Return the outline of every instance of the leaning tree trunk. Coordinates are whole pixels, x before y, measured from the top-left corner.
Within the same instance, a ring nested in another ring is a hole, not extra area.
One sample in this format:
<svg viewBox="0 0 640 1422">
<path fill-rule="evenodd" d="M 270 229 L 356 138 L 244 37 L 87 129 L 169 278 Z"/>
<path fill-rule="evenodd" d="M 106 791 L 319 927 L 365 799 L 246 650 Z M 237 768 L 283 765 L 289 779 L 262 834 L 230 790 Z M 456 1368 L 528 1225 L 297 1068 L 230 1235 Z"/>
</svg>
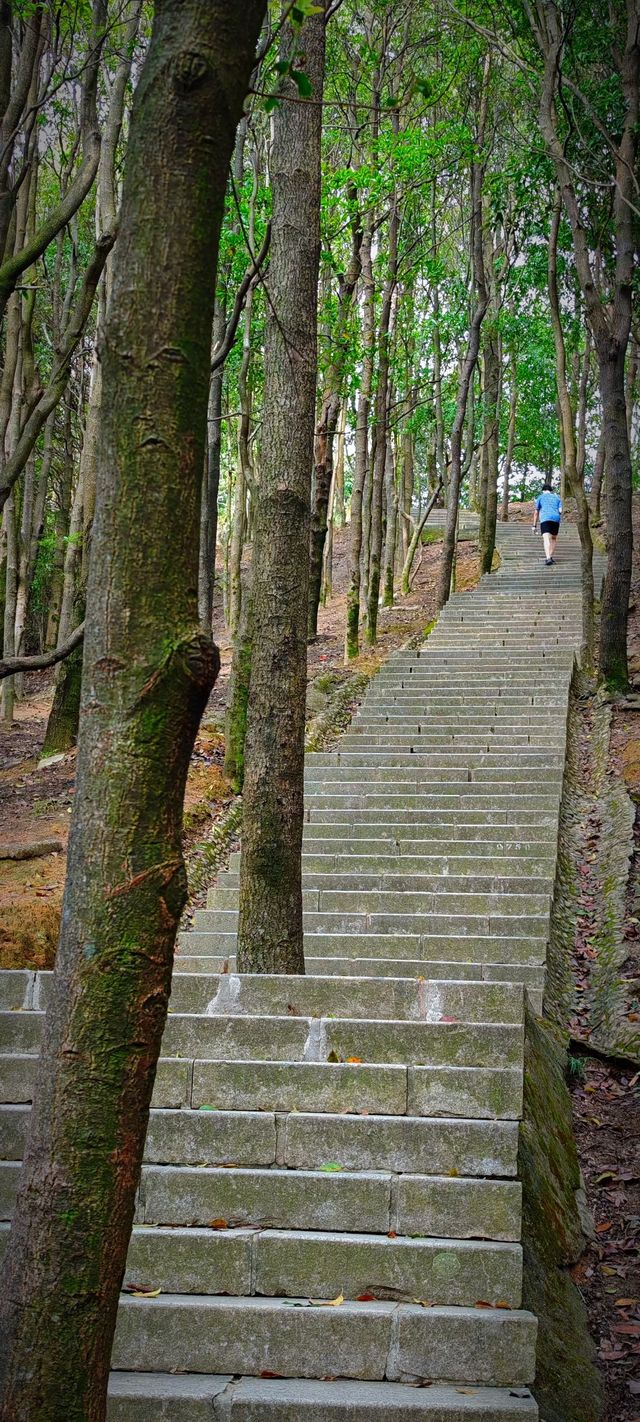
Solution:
<svg viewBox="0 0 640 1422">
<path fill-rule="evenodd" d="M 184 786 L 195 733 L 219 664 L 214 646 L 199 630 L 197 602 L 199 503 L 204 451 L 215 268 L 230 158 L 265 7 L 261 0 L 156 0 L 152 38 L 134 99 L 113 294 L 102 354 L 104 385 L 91 565 L 88 589 L 78 767 L 60 942 L 28 1142 L 0 1299 L 0 1418 L 12 1422 L 102 1422 L 119 1291 L 125 1265 L 154 1078 L 167 1009 L 176 929 L 187 891 L 180 839 Z"/>
<path fill-rule="evenodd" d="M 507 446 L 503 471 L 503 482 L 501 508 L 501 522 L 507 522 L 509 515 L 509 502 L 511 474 L 515 444 L 517 408 L 518 402 L 517 373 L 516 353 L 512 351 L 510 365 L 510 392 Z"/>
<path fill-rule="evenodd" d="M 313 452 L 317 366 L 317 297 L 320 243 L 320 153 L 326 17 L 322 11 L 304 22 L 300 40 L 313 95 L 308 103 L 297 102 L 298 90 L 290 78 L 284 81 L 281 102 L 275 113 L 270 171 L 273 205 L 269 300 L 265 346 L 264 411 L 259 495 L 253 551 L 253 641 L 246 741 L 237 962 L 241 971 L 304 972 L 301 855 L 302 841 L 311 475 Z M 288 28 L 284 29 L 286 49 L 291 41 Z"/>
</svg>

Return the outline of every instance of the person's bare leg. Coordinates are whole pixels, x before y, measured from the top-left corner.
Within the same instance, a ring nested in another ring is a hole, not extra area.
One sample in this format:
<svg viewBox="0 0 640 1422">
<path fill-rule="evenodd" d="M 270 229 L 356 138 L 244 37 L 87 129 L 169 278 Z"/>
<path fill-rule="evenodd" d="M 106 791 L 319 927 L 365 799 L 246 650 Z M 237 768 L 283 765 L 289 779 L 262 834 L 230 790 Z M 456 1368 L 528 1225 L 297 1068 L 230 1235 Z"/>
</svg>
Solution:
<svg viewBox="0 0 640 1422">
<path fill-rule="evenodd" d="M 552 545 L 555 541 L 548 532 L 543 532 L 543 540 L 545 555 L 547 562 L 552 555 Z"/>
<path fill-rule="evenodd" d="M 554 557 L 555 551 L 557 540 L 557 535 L 549 535 L 550 552 L 549 556 Z"/>
</svg>

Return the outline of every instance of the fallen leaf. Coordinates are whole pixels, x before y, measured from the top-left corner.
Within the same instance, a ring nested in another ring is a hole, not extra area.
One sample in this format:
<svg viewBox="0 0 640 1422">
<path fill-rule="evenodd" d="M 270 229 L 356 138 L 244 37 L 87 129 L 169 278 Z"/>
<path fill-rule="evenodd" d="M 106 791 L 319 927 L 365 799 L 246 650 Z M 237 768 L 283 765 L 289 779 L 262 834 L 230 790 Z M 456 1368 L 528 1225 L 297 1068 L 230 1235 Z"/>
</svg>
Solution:
<svg viewBox="0 0 640 1422">
<path fill-rule="evenodd" d="M 431 1308 L 435 1306 L 433 1302 L 429 1300 L 418 1298 L 413 1299 L 413 1303 L 420 1306 L 424 1308 Z"/>
<path fill-rule="evenodd" d="M 149 1289 L 143 1286 L 139 1286 L 132 1284 L 125 1286 L 124 1291 L 134 1297 L 151 1298 L 159 1296 L 162 1292 L 161 1288 Z"/>
<path fill-rule="evenodd" d="M 349 1056 L 345 1059 L 346 1063 L 357 1064 L 362 1064 L 362 1059 L 357 1056 Z"/>
<path fill-rule="evenodd" d="M 222 1218 L 218 1218 L 209 1222 L 209 1228 L 213 1230 L 225 1230 L 229 1228 L 228 1221 Z"/>
<path fill-rule="evenodd" d="M 609 1220 L 609 1221 L 602 1222 L 596 1225 L 596 1233 L 603 1233 L 611 1229 L 613 1225 L 613 1221 Z"/>
<path fill-rule="evenodd" d="M 364 1293 L 357 1296 L 356 1301 L 365 1303 L 377 1301 L 376 1296 L 371 1293 Z"/>
<path fill-rule="evenodd" d="M 337 1297 L 331 1300 L 321 1300 L 311 1299 L 310 1302 L 313 1307 L 340 1307 L 344 1302 L 344 1296 L 341 1292 Z"/>
<path fill-rule="evenodd" d="M 328 1162 L 321 1165 L 319 1169 L 324 1172 L 337 1172 L 342 1170 L 343 1168 L 342 1164 L 337 1162 Z"/>
</svg>

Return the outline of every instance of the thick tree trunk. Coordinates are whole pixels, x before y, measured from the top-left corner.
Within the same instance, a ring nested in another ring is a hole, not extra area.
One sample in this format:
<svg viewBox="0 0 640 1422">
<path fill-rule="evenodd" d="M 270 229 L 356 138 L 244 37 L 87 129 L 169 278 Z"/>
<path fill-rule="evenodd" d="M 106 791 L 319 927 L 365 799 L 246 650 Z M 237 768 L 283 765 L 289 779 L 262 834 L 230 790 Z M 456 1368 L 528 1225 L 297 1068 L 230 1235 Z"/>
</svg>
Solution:
<svg viewBox="0 0 640 1422">
<path fill-rule="evenodd" d="M 485 265 L 490 293 L 490 318 L 483 331 L 484 345 L 484 414 L 481 467 L 480 512 L 480 568 L 482 574 L 491 573 L 496 538 L 499 447 L 499 405 L 501 362 L 498 326 L 499 306 L 495 269 L 493 233 L 488 229 L 485 236 Z"/>
<path fill-rule="evenodd" d="M 298 95 L 292 79 L 284 80 L 282 100 L 274 115 L 270 171 L 273 205 L 269 298 L 265 347 L 264 417 L 259 495 L 253 551 L 253 643 L 246 742 L 237 962 L 241 971 L 304 972 L 301 869 L 309 572 L 310 488 L 313 453 L 317 367 L 317 299 L 320 241 L 320 159 L 326 16 L 322 12 L 304 21 L 300 40 L 313 95 L 307 104 L 286 101 Z M 291 36 L 285 26 L 285 45 Z"/>
<path fill-rule="evenodd" d="M 250 574 L 245 581 L 242 594 L 240 616 L 233 643 L 233 651 L 228 700 L 225 718 L 225 748 L 224 771 L 237 794 L 242 792 L 244 782 L 245 760 L 245 746 L 251 670 L 253 627 Z"/>
<path fill-rule="evenodd" d="M 5 1266 L 0 1312 L 1 1419 L 11 1422 L 103 1422 L 112 1336 L 131 1227 L 153 1083 L 168 1004 L 175 935 L 187 888 L 180 841 L 184 789 L 191 749 L 219 660 L 212 643 L 199 632 L 197 603 L 198 535 L 217 248 L 235 130 L 247 89 L 265 4 L 235 0 L 156 0 L 152 38 L 133 106 L 113 293 L 102 355 L 104 387 L 92 556 L 88 589 L 78 766 L 60 942 L 23 1172 Z"/>
<path fill-rule="evenodd" d="M 366 641 L 372 646 L 377 642 L 377 625 L 382 565 L 383 523 L 383 498 L 386 466 L 389 405 L 389 375 L 398 268 L 399 208 L 394 198 L 389 227 L 388 273 L 383 293 L 379 331 L 378 379 L 375 402 L 375 451 L 373 459 L 369 564 L 368 583 Z"/>
</svg>

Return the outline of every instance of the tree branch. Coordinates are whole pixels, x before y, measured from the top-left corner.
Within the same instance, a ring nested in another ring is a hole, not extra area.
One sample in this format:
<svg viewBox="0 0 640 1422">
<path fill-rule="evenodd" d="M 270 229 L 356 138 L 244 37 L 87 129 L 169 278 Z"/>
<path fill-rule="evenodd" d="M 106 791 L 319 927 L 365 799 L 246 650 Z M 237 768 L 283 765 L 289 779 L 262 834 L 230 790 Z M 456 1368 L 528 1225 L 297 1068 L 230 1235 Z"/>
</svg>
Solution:
<svg viewBox="0 0 640 1422">
<path fill-rule="evenodd" d="M 221 367 L 226 360 L 232 348 L 248 292 L 259 274 L 268 254 L 271 238 L 271 223 L 266 228 L 265 237 L 260 251 L 248 269 L 236 294 L 233 310 L 226 326 L 223 338 L 214 351 L 211 363 L 211 374 Z"/>
<path fill-rule="evenodd" d="M 74 631 L 65 643 L 47 653 L 32 656 L 8 658 L 0 661 L 0 680 L 17 673 L 28 672 L 47 669 L 65 659 L 82 642 L 84 634 L 84 620 Z"/>
</svg>

